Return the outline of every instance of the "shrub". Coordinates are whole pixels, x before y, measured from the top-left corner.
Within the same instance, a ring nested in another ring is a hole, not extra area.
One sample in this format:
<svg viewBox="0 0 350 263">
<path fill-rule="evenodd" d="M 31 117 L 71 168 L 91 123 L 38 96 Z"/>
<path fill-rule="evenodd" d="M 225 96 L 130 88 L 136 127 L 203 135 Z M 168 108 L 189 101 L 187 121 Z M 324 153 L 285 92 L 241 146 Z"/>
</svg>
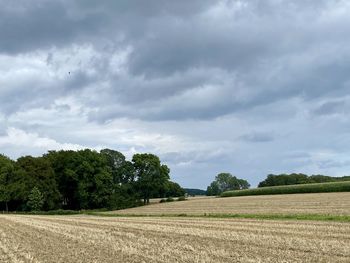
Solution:
<svg viewBox="0 0 350 263">
<path fill-rule="evenodd" d="M 40 211 L 42 208 L 44 204 L 44 197 L 43 195 L 37 187 L 34 187 L 28 197 L 28 200 L 27 205 L 31 212 L 32 211 Z"/>
<path fill-rule="evenodd" d="M 160 203 L 162 203 L 166 202 L 166 199 L 162 199 L 161 198 Z"/>
<path fill-rule="evenodd" d="M 181 196 L 176 200 L 179 201 L 186 201 L 186 200 L 185 196 Z"/>
<path fill-rule="evenodd" d="M 166 200 L 166 202 L 173 202 L 175 200 L 171 197 L 168 197 Z"/>
<path fill-rule="evenodd" d="M 65 210 L 59 209 L 59 210 L 41 211 L 35 211 L 25 212 L 27 213 L 21 212 L 24 214 L 41 215 L 70 215 L 81 214 L 82 212 L 75 210 Z M 21 213 L 20 211 L 19 213 Z"/>
</svg>

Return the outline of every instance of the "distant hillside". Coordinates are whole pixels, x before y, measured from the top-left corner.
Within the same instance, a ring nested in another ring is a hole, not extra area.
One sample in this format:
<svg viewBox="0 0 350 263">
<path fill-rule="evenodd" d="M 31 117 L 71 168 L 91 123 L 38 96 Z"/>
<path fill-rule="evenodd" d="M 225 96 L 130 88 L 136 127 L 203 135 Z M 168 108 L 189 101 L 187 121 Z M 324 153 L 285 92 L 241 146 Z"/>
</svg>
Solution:
<svg viewBox="0 0 350 263">
<path fill-rule="evenodd" d="M 206 191 L 205 190 L 197 189 L 187 188 L 183 188 L 188 195 L 206 195 Z"/>
</svg>

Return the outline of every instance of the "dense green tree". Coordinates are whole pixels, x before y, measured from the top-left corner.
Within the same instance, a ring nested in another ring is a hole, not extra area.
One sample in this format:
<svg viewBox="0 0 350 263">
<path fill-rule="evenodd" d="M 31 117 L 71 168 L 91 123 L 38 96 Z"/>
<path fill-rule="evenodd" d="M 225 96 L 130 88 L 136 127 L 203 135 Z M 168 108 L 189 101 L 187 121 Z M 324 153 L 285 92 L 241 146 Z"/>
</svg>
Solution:
<svg viewBox="0 0 350 263">
<path fill-rule="evenodd" d="M 17 160 L 17 165 L 20 170 L 20 174 L 19 185 L 22 195 L 20 198 L 24 199 L 25 203 L 32 189 L 36 186 L 39 190 L 44 196 L 44 200 L 43 209 L 48 210 L 56 209 L 61 207 L 61 197 L 60 193 L 58 189 L 53 170 L 49 161 L 42 157 L 38 157 L 26 156 L 27 157 L 22 157 Z"/>
<path fill-rule="evenodd" d="M 166 185 L 169 179 L 170 169 L 166 165 L 162 165 L 159 158 L 156 155 L 144 153 L 146 154 L 135 154 L 132 159 L 137 179 L 137 187 L 139 191 L 140 195 L 144 202 L 144 204 L 148 204 L 150 199 L 154 193 L 159 192 L 163 189 L 166 189 Z"/>
<path fill-rule="evenodd" d="M 164 190 L 165 191 L 163 195 L 161 194 L 158 196 L 155 197 L 177 197 L 184 196 L 186 193 L 184 189 L 177 183 L 176 182 L 168 181 Z"/>
<path fill-rule="evenodd" d="M 225 191 L 236 190 L 247 189 L 251 186 L 250 185 L 246 180 L 237 178 L 237 177 L 232 175 L 229 173 L 220 173 L 215 177 L 215 181 L 212 182 L 210 186 L 208 186 L 207 191 L 207 195 L 218 195 Z"/>
<path fill-rule="evenodd" d="M 287 185 L 300 184 L 307 183 L 308 178 L 307 175 L 303 174 L 298 174 L 294 173 L 289 175 L 285 174 L 276 175 L 270 174 L 267 176 L 266 180 L 260 183 L 259 183 L 258 187 L 270 186 L 279 185 Z"/>
<path fill-rule="evenodd" d="M 312 175 L 308 177 L 307 183 L 319 183 L 328 182 L 345 181 L 350 181 L 350 176 L 336 177 L 327 176 L 323 175 Z"/>
<path fill-rule="evenodd" d="M 207 188 L 207 191 L 206 192 L 208 196 L 216 196 L 220 194 L 221 192 L 219 188 L 219 185 L 217 181 L 213 181 Z"/>
<path fill-rule="evenodd" d="M 113 192 L 113 178 L 105 161 L 100 154 L 95 151 L 87 150 L 81 150 L 83 151 L 78 151 L 79 159 L 80 160 L 76 167 L 75 172 L 78 178 L 78 186 L 77 193 L 79 205 L 79 208 L 83 209 L 96 208 L 100 208 L 108 206 L 108 201 Z M 102 184 L 105 187 L 101 187 Z"/>
<path fill-rule="evenodd" d="M 127 161 L 126 160 L 125 156 L 121 153 L 117 151 L 108 149 L 104 149 L 100 151 L 100 152 L 102 156 L 106 161 L 106 162 L 112 173 L 114 183 L 119 184 L 133 183 L 135 179 L 135 175 L 134 168 L 131 162 Z"/>
<path fill-rule="evenodd" d="M 170 195 L 176 196 L 184 194 L 183 189 L 177 184 L 169 181 L 169 169 L 166 165 L 162 165 L 158 157 L 151 154 L 136 154 L 131 162 L 126 160 L 125 156 L 120 152 L 108 149 L 98 152 L 86 149 L 78 151 L 50 151 L 42 157 L 25 156 L 20 158 L 15 162 L 4 156 L 0 155 L 0 209 L 7 210 L 26 210 L 35 209 L 32 202 L 41 192 L 43 203 L 40 209 L 49 210 L 61 208 L 74 210 L 102 208 L 117 209 L 139 205 L 141 197 L 147 204 L 151 196 Z"/>
<path fill-rule="evenodd" d="M 55 177 L 59 184 L 60 191 L 63 196 L 63 203 L 66 208 L 71 209 L 89 209 L 107 207 L 110 203 L 111 196 L 114 190 L 113 177 L 110 168 L 108 167 L 106 159 L 100 154 L 98 152 L 86 149 L 87 150 L 73 151 L 61 151 L 57 152 L 53 151 L 48 153 L 45 157 L 50 161 L 55 172 Z"/>
<path fill-rule="evenodd" d="M 8 203 L 10 202 L 11 198 L 11 177 L 13 176 L 14 172 L 14 162 L 7 157 L 3 155 L 0 154 L 0 203 L 4 203 L 5 210 L 8 212 L 9 208 L 8 207 Z"/>
<path fill-rule="evenodd" d="M 103 158 L 105 159 L 113 177 L 113 183 L 114 187 L 113 191 L 113 195 L 110 201 L 109 207 L 112 209 L 117 209 L 135 206 L 137 204 L 138 196 L 136 189 L 134 165 L 131 162 L 126 160 L 125 156 L 121 153 L 117 151 L 109 149 L 104 149 L 100 151 Z"/>
<path fill-rule="evenodd" d="M 203 195 L 207 195 L 207 194 L 206 190 L 191 188 L 184 188 L 185 192 L 189 195 L 192 196 Z"/>
<path fill-rule="evenodd" d="M 239 190 L 246 189 L 248 189 L 250 186 L 249 182 L 247 180 L 241 179 L 237 179 L 238 181 Z M 237 190 L 236 188 L 235 190 Z"/>
<path fill-rule="evenodd" d="M 81 159 L 78 152 L 74 151 L 49 151 L 44 157 L 49 160 L 54 171 L 56 181 L 58 185 L 58 188 L 62 196 L 62 202 L 63 208 L 70 209 L 79 209 L 78 193 L 77 192 L 79 179 L 76 170 L 81 161 Z"/>
<path fill-rule="evenodd" d="M 44 197 L 43 195 L 37 187 L 34 187 L 30 193 L 28 197 L 27 206 L 30 211 L 41 211 L 44 204 Z"/>
</svg>

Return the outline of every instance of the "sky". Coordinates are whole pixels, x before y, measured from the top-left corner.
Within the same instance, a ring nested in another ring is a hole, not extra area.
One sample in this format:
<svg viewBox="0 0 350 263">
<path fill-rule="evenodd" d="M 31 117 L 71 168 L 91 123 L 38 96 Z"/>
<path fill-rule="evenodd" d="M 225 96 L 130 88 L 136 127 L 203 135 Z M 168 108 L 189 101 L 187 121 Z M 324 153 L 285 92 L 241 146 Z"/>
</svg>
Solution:
<svg viewBox="0 0 350 263">
<path fill-rule="evenodd" d="M 219 172 L 227 172 L 247 180 L 255 186 L 269 174 L 300 172 L 335 176 L 350 175 L 350 0 L 231 0 L 217 1 L 209 0 L 174 1 L 148 0 L 55 0 L 0 0 L 0 152 L 14 159 L 24 155 L 39 156 L 49 150 L 71 149 L 75 150 L 87 148 L 98 150 L 108 148 L 120 151 L 130 159 L 134 153 L 155 153 L 171 170 L 171 179 L 185 187 L 205 189 Z"/>
</svg>

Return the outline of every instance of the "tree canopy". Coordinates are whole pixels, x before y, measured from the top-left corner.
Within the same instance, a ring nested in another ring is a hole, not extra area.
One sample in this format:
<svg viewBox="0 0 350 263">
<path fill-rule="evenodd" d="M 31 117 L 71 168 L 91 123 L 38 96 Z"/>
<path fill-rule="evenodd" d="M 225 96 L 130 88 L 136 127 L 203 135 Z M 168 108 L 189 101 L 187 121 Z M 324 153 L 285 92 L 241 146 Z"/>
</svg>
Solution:
<svg viewBox="0 0 350 263">
<path fill-rule="evenodd" d="M 122 153 L 109 149 L 104 149 L 99 152 L 86 149 L 77 151 L 50 151 L 40 157 L 24 156 L 14 161 L 3 155 L 0 155 L 0 210 L 20 211 L 39 210 L 68 209 L 72 210 L 105 208 L 112 209 L 120 209 L 139 205 L 141 198 L 145 204 L 149 203 L 149 199 L 154 197 L 179 196 L 184 194 L 184 190 L 176 183 L 170 181 L 170 170 L 155 154 L 135 154 L 129 162 Z"/>
<path fill-rule="evenodd" d="M 11 199 L 11 192 L 10 185 L 11 185 L 10 181 L 13 176 L 14 172 L 14 162 L 9 159 L 9 158 L 5 156 L 0 154 L 0 202 L 3 202 L 5 205 L 5 210 L 8 211 L 8 203 Z"/>
<path fill-rule="evenodd" d="M 148 204 L 150 199 L 156 192 L 160 192 L 162 189 L 166 190 L 168 180 L 170 179 L 169 177 L 170 169 L 166 165 L 162 165 L 159 158 L 155 155 L 151 154 L 135 154 L 132 159 L 134 165 L 136 178 L 137 178 L 137 186 L 141 194 L 142 199 L 144 200 L 144 204 Z"/>
<path fill-rule="evenodd" d="M 221 173 L 216 176 L 214 181 L 207 187 L 207 195 L 211 196 L 212 195 L 219 195 L 223 192 L 233 190 L 249 189 L 250 185 L 246 180 L 237 178 L 237 177 L 229 173 Z"/>
</svg>

